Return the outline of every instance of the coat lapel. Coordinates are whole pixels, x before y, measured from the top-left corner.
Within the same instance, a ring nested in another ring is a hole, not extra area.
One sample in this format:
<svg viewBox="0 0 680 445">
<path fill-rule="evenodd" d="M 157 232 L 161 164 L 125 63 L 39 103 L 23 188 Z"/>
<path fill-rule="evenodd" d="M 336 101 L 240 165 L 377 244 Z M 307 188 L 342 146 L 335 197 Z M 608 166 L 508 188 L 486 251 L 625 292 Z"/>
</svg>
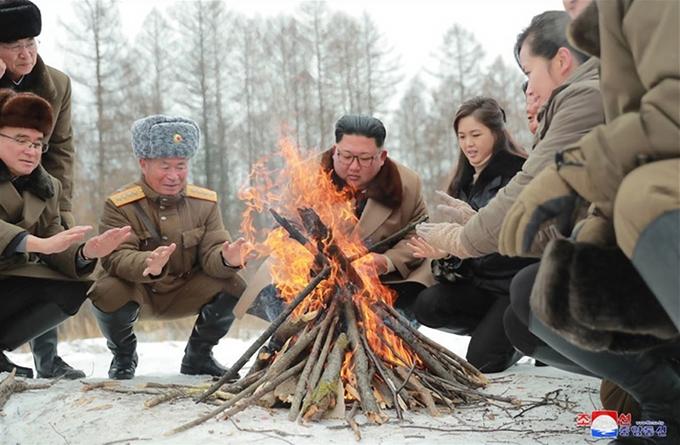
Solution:
<svg viewBox="0 0 680 445">
<path fill-rule="evenodd" d="M 11 182 L 0 183 L 0 195 L 3 199 L 0 199 L 0 205 L 9 217 L 9 222 L 14 222 L 20 219 L 22 215 L 23 200 L 21 196 L 14 187 Z"/>
<path fill-rule="evenodd" d="M 355 230 L 359 233 L 360 237 L 365 240 L 371 236 L 379 228 L 380 228 L 390 215 L 392 213 L 392 209 L 372 199 L 369 199 Z"/>
<path fill-rule="evenodd" d="M 23 195 L 25 204 L 24 207 L 23 220 L 17 223 L 16 225 L 25 229 L 28 229 L 36 223 L 40 217 L 46 205 L 46 201 L 26 191 Z"/>
</svg>

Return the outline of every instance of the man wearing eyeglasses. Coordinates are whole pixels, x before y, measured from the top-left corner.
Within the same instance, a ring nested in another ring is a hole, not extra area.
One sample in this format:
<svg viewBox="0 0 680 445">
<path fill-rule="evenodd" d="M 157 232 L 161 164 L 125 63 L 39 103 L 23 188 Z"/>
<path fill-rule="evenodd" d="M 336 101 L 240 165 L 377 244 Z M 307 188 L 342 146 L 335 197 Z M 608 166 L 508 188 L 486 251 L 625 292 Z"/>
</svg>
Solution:
<svg viewBox="0 0 680 445">
<path fill-rule="evenodd" d="M 75 227 L 75 220 L 72 213 L 72 205 L 75 155 L 71 119 L 71 86 L 69 76 L 45 64 L 38 54 L 36 37 L 41 33 L 41 13 L 35 4 L 28 0 L 0 0 L 0 88 L 8 88 L 18 92 L 31 92 L 50 102 L 55 118 L 52 127 L 44 136 L 50 148 L 42 157 L 41 163 L 47 172 L 61 182 L 62 192 L 59 204 L 61 223 L 65 228 Z M 38 376 L 48 378 L 64 375 L 67 379 L 75 379 L 85 377 L 84 373 L 69 366 L 57 355 L 57 331 L 48 332 L 32 341 L 31 345 Z"/>
<path fill-rule="evenodd" d="M 85 277 L 95 268 L 95 259 L 108 254 L 122 241 L 129 237 L 130 227 L 123 227 L 110 230 L 83 243 L 78 243 L 92 227 L 79 225 L 65 231 L 60 222 L 58 203 L 62 185 L 46 172 L 40 164 L 41 155 L 48 149 L 43 136 L 52 129 L 53 114 L 48 102 L 32 93 L 16 93 L 7 89 L 0 89 L 0 283 L 2 302 L 0 314 L 0 372 L 9 372 L 16 368 L 16 375 L 33 378 L 33 369 L 13 364 L 3 352 L 18 347 L 46 331 L 53 329 L 78 311 L 91 284 Z M 54 364 L 59 365 L 61 359 L 57 357 Z"/>
<path fill-rule="evenodd" d="M 358 219 L 357 228 L 365 244 L 369 246 L 381 241 L 413 222 L 417 221 L 427 214 L 427 207 L 423 196 L 421 179 L 417 173 L 389 158 L 384 146 L 386 130 L 382 122 L 374 117 L 359 115 L 344 115 L 335 125 L 335 146 L 319 155 L 322 169 L 331 173 L 332 180 L 354 203 L 355 214 Z M 413 231 L 381 253 L 370 253 L 369 256 L 381 278 L 382 283 L 391 288 L 397 293 L 396 308 L 413 321 L 412 303 L 420 291 L 434 284 L 429 264 L 414 257 L 405 243 L 417 234 Z M 271 320 L 282 310 L 281 300 L 277 298 L 269 273 L 269 264 L 265 262 L 252 279 L 234 311 L 239 318 L 247 311 L 254 315 Z"/>
</svg>

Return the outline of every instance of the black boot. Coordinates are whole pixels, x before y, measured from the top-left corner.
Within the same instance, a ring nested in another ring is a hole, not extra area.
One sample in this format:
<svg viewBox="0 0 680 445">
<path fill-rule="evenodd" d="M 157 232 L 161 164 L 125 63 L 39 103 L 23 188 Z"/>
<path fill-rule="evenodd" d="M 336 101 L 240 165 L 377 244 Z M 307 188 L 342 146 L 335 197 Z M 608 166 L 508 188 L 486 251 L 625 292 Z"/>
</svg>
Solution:
<svg viewBox="0 0 680 445">
<path fill-rule="evenodd" d="M 75 369 L 65 362 L 62 358 L 57 355 L 57 348 L 58 340 L 56 327 L 29 341 L 31 347 L 38 378 L 53 378 L 62 376 L 66 379 L 73 380 L 86 377 L 83 371 Z"/>
<path fill-rule="evenodd" d="M 615 354 L 608 352 L 594 352 L 581 349 L 570 343 L 538 321 L 532 325 L 532 331 L 556 350 L 593 373 L 614 383 L 634 397 L 642 407 L 641 420 L 646 421 L 663 422 L 666 429 L 665 437 L 655 436 L 651 439 L 641 439 L 637 443 L 635 438 L 627 438 L 623 437 L 611 444 L 635 443 L 680 444 L 680 375 L 667 361 L 655 355 L 653 351 L 633 354 Z M 675 353 L 680 353 L 680 347 L 676 347 Z M 660 430 L 655 426 L 655 432 Z"/>
<path fill-rule="evenodd" d="M 133 330 L 134 325 L 138 319 L 139 309 L 139 305 L 134 302 L 129 302 L 113 313 L 106 313 L 93 306 L 93 310 L 99 326 L 102 333 L 107 340 L 107 345 L 113 355 L 108 374 L 110 379 L 121 380 L 126 380 L 134 378 L 136 368 L 138 361 L 138 357 L 136 351 L 137 340 Z"/>
<path fill-rule="evenodd" d="M 232 296 L 225 293 L 218 293 L 213 301 L 203 306 L 196 321 L 186 347 L 180 370 L 181 374 L 192 375 L 205 374 L 220 377 L 229 370 L 220 364 L 213 358 L 212 349 L 228 331 L 234 320 L 233 310 L 238 300 Z"/>
<path fill-rule="evenodd" d="M 33 370 L 30 368 L 17 365 L 10 360 L 3 352 L 0 352 L 0 373 L 5 372 L 10 372 L 14 369 L 16 369 L 15 376 L 29 378 L 33 378 Z"/>
<path fill-rule="evenodd" d="M 46 303 L 39 305 L 31 306 L 18 313 L 8 321 L 4 323 L 0 331 L 0 349 L 10 351 L 56 327 L 71 316 L 64 312 L 60 306 L 55 303 Z M 15 365 L 10 362 L 3 354 L 4 359 L 0 359 L 0 370 L 10 371 Z M 16 370 L 23 375 L 29 377 L 33 377 L 33 372 L 28 368 L 22 368 L 22 370 Z"/>
</svg>

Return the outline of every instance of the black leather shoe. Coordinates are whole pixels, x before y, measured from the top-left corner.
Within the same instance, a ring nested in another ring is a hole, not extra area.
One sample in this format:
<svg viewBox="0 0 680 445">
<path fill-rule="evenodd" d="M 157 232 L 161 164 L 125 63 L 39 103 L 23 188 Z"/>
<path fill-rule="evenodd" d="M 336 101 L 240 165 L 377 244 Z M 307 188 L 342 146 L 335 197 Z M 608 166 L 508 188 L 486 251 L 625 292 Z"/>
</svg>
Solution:
<svg viewBox="0 0 680 445">
<path fill-rule="evenodd" d="M 61 357 L 57 356 L 53 359 L 52 369 L 48 372 L 37 371 L 37 378 L 53 378 L 62 377 L 69 380 L 75 380 L 81 378 L 85 378 L 86 376 L 84 372 L 80 370 L 75 369 L 64 361 Z"/>
<path fill-rule="evenodd" d="M 16 368 L 15 376 L 29 378 L 33 378 L 33 370 L 30 368 L 20 366 L 13 363 L 4 353 L 0 352 L 0 372 L 6 372 L 10 373 L 14 369 Z"/>
<path fill-rule="evenodd" d="M 116 380 L 129 380 L 134 378 L 138 359 L 136 351 L 132 356 L 119 354 L 114 356 L 111 363 L 108 374 L 109 374 L 109 378 Z"/>
</svg>

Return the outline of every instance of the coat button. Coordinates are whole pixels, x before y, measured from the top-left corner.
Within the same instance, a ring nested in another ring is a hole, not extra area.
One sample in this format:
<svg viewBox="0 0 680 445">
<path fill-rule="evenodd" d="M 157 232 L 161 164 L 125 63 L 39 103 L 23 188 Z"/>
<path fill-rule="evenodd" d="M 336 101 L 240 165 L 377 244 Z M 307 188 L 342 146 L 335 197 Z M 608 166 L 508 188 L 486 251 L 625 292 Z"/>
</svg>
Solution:
<svg viewBox="0 0 680 445">
<path fill-rule="evenodd" d="M 160 206 L 161 211 L 162 210 L 165 210 L 167 208 L 164 206 Z"/>
<path fill-rule="evenodd" d="M 160 220 L 163 221 L 165 221 L 167 218 L 165 216 L 161 216 Z"/>
<path fill-rule="evenodd" d="M 162 198 L 161 201 L 163 202 L 167 202 L 167 198 Z"/>
<path fill-rule="evenodd" d="M 162 240 L 167 241 L 168 239 L 168 237 L 166 236 L 162 236 Z"/>
<path fill-rule="evenodd" d="M 151 293 L 157 293 L 157 290 L 155 289 L 150 290 L 153 292 Z"/>
</svg>

